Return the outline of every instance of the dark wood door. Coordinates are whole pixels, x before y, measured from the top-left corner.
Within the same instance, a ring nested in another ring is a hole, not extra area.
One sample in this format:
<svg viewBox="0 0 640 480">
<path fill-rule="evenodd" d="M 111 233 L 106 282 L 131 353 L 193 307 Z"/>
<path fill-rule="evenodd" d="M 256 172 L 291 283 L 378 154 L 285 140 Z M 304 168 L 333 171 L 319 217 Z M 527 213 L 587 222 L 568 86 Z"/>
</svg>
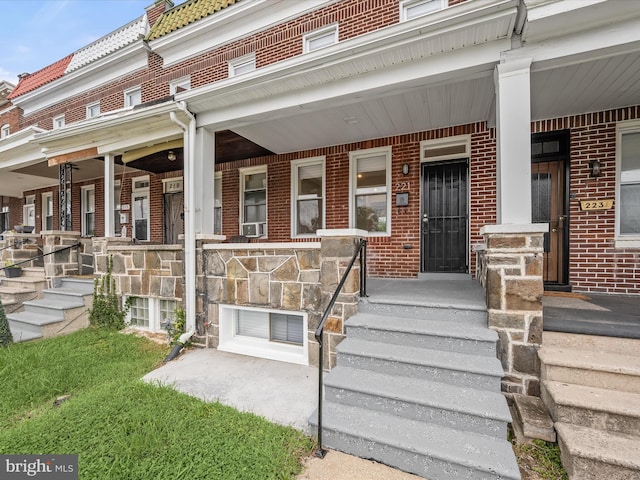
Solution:
<svg viewBox="0 0 640 480">
<path fill-rule="evenodd" d="M 566 282 L 564 271 L 566 253 L 564 248 L 568 225 L 564 198 L 565 170 L 564 161 L 549 161 L 532 163 L 532 223 L 549 223 L 549 229 L 544 238 L 544 281 L 547 283 L 562 284 Z"/>
<path fill-rule="evenodd" d="M 164 244 L 179 244 L 179 235 L 184 233 L 184 220 L 183 222 L 184 201 L 183 192 L 179 192 L 175 193 L 165 193 L 163 197 L 164 209 Z"/>
<path fill-rule="evenodd" d="M 422 199 L 421 238 L 422 272 L 445 272 L 466 273 L 468 269 L 468 167 L 466 159 L 452 162 L 432 164 L 424 163 L 422 169 L 423 195 Z"/>
</svg>

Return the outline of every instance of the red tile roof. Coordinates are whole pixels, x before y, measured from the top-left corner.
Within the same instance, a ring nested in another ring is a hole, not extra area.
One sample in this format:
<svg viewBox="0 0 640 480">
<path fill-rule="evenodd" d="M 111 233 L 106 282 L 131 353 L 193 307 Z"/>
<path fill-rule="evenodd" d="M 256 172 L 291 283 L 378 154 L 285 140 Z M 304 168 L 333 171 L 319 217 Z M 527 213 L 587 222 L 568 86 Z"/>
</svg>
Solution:
<svg viewBox="0 0 640 480">
<path fill-rule="evenodd" d="M 9 100 L 34 90 L 63 76 L 65 71 L 73 56 L 73 54 L 71 54 L 66 57 L 42 69 L 20 79 L 18 84 L 8 97 Z"/>
</svg>

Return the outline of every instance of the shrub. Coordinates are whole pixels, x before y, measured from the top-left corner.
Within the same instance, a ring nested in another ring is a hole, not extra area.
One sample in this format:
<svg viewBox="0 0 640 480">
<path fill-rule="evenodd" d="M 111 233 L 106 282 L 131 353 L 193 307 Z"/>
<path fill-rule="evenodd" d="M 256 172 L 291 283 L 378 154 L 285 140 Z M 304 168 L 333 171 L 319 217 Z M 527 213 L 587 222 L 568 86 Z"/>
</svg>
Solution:
<svg viewBox="0 0 640 480">
<path fill-rule="evenodd" d="M 119 330 L 125 328 L 125 318 L 133 300 L 133 296 L 128 298 L 123 307 L 120 306 L 120 300 L 116 292 L 115 279 L 112 278 L 112 270 L 113 264 L 112 257 L 109 258 L 107 273 L 99 279 L 94 279 L 94 292 L 93 305 L 89 312 L 89 321 L 91 325 L 106 328 Z"/>
<path fill-rule="evenodd" d="M 13 339 L 12 334 L 10 330 L 8 321 L 5 314 L 4 307 L 0 301 L 0 347 L 8 346 L 9 344 L 13 343 Z"/>
</svg>

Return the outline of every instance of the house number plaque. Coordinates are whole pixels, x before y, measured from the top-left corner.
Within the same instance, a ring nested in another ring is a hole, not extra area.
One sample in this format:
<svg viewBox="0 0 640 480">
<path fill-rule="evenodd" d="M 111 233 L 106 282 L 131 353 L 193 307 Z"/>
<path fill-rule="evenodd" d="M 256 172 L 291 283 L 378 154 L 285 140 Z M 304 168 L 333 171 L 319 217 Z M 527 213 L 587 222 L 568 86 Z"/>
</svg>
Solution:
<svg viewBox="0 0 640 480">
<path fill-rule="evenodd" d="M 589 200 L 581 201 L 581 210 L 585 211 L 592 210 L 604 210 L 611 209 L 613 205 L 613 199 L 605 199 L 599 200 L 595 199 L 593 200 Z"/>
</svg>

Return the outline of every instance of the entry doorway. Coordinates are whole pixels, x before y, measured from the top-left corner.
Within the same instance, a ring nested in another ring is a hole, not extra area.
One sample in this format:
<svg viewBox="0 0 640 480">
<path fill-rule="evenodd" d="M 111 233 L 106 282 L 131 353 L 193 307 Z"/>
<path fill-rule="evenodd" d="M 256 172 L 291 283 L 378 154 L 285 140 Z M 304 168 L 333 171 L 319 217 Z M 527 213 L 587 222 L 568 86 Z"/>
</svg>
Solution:
<svg viewBox="0 0 640 480">
<path fill-rule="evenodd" d="M 543 278 L 546 290 L 568 290 L 568 256 L 569 234 L 568 197 L 569 131 L 561 131 L 532 135 L 532 187 L 531 191 L 532 199 L 532 223 L 549 223 L 549 230 L 544 236 Z"/>
<path fill-rule="evenodd" d="M 421 271 L 427 273 L 468 273 L 468 220 L 469 216 L 468 207 L 468 162 L 465 158 L 444 162 L 426 162 L 422 164 L 422 185 L 421 248 L 422 260 Z"/>
<path fill-rule="evenodd" d="M 183 179 L 179 177 L 163 180 L 163 236 L 164 244 L 178 244 L 180 235 L 184 233 L 184 204 Z"/>
</svg>

